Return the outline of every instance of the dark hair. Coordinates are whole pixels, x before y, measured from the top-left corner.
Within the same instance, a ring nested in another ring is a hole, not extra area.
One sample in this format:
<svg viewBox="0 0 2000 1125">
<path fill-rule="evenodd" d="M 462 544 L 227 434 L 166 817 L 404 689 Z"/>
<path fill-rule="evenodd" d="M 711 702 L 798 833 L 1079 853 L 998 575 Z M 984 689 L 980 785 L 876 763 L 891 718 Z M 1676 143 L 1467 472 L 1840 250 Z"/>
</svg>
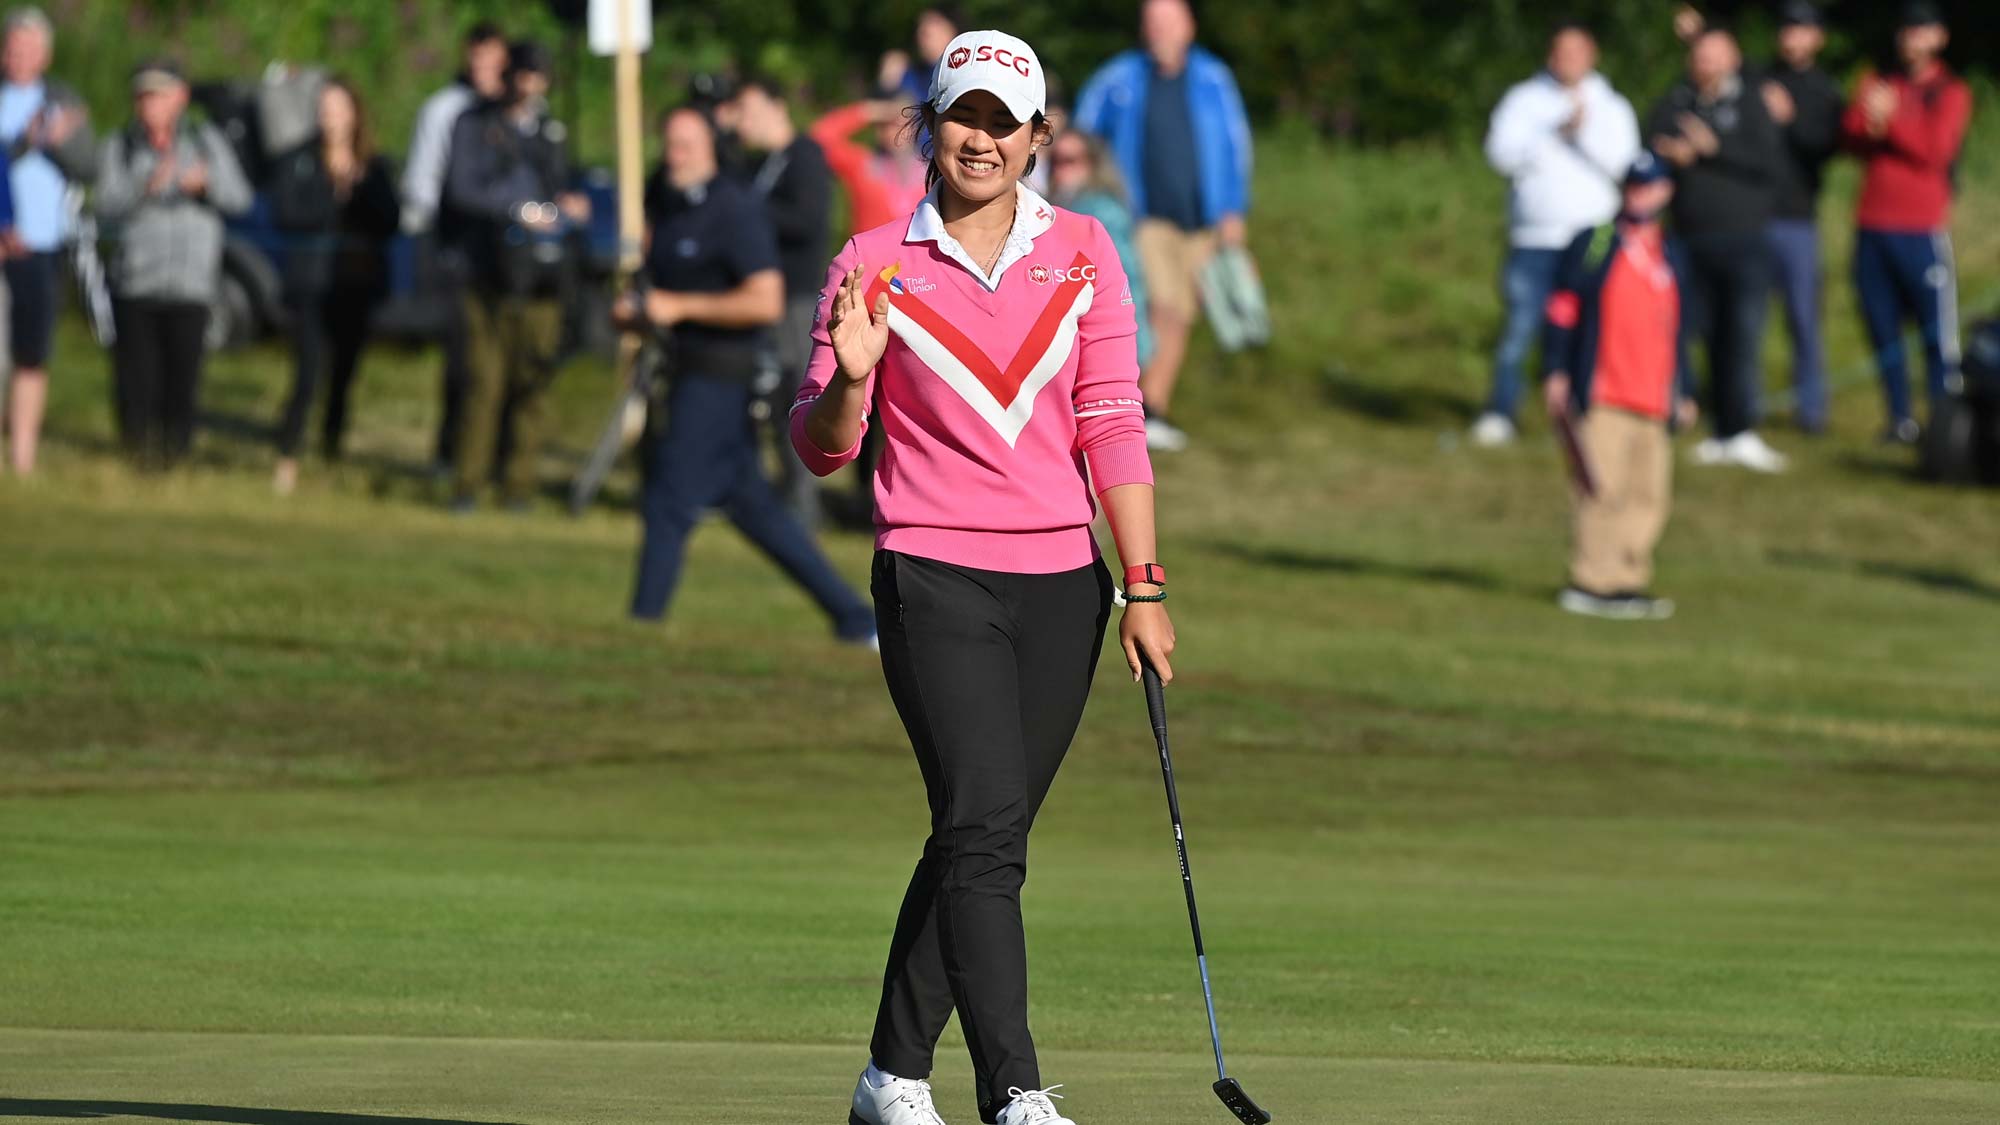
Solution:
<svg viewBox="0 0 2000 1125">
<path fill-rule="evenodd" d="M 466 32 L 462 41 L 464 46 L 468 48 L 496 41 L 504 41 L 506 36 L 498 24 L 490 20 L 482 20 L 473 24 Z"/>
<path fill-rule="evenodd" d="M 776 80 L 764 75 L 754 75 L 742 80 L 738 85 L 735 93 L 739 95 L 748 91 L 755 90 L 776 103 L 786 103 L 789 99 L 784 89 Z"/>
<path fill-rule="evenodd" d="M 700 120 L 706 128 L 712 142 L 719 143 L 721 136 L 721 129 L 712 112 L 697 102 L 689 101 L 663 108 L 658 116 L 656 131 L 664 131 L 668 123 L 676 116 L 682 114 L 689 114 Z"/>
<path fill-rule="evenodd" d="M 926 101 L 908 107 L 904 112 L 906 134 L 914 134 L 919 155 L 927 162 L 926 183 L 927 190 L 941 179 L 935 156 L 936 112 L 931 102 Z M 1038 111 L 1028 123 L 1035 135 L 1049 135 L 1053 140 L 1053 128 L 1048 114 Z M 1037 164 L 1037 156 L 1032 150 L 1021 175 L 1032 174 Z"/>
<path fill-rule="evenodd" d="M 1567 34 L 1574 33 L 1580 34 L 1596 42 L 1596 35 L 1592 28 L 1582 20 L 1574 19 L 1562 19 L 1551 26 L 1547 40 L 1552 45 L 1558 39 Z"/>
</svg>

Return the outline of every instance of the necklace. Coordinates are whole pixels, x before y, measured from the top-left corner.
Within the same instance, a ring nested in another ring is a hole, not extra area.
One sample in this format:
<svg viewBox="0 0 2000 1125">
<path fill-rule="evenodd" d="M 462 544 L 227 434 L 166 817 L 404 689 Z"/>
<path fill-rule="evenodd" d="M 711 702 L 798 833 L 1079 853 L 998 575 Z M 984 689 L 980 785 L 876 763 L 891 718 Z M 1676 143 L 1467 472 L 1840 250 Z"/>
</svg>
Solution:
<svg viewBox="0 0 2000 1125">
<path fill-rule="evenodd" d="M 995 247 L 982 266 L 982 272 L 990 277 L 998 259 L 1002 254 L 1007 244 L 1011 240 L 1012 228 L 1011 223 L 1008 232 L 997 242 Z"/>
</svg>

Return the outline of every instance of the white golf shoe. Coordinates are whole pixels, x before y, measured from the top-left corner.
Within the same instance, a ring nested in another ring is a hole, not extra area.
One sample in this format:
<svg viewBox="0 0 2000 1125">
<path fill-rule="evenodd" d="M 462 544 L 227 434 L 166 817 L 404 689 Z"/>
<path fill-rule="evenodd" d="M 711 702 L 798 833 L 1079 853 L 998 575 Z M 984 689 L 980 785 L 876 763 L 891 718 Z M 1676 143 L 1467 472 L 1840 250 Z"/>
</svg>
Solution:
<svg viewBox="0 0 2000 1125">
<path fill-rule="evenodd" d="M 850 1115 L 850 1125 L 946 1125 L 934 1107 L 930 1085 L 927 1081 L 889 1077 L 883 1087 L 872 1086 L 865 1072 L 857 1083 Z"/>
<path fill-rule="evenodd" d="M 1010 1101 L 998 1114 L 999 1125 L 1077 1125 L 1072 1120 L 1060 1114 L 1050 1099 L 1064 1097 L 1053 1092 L 1060 1084 L 1044 1090 L 1025 1090 L 1015 1087 L 1009 1089 Z"/>
<path fill-rule="evenodd" d="M 1766 443 L 1755 431 L 1744 431 L 1731 438 L 1726 444 L 1729 462 L 1740 467 L 1766 474 L 1784 473 L 1789 468 L 1789 459 Z"/>
<path fill-rule="evenodd" d="M 1474 446 L 1482 448 L 1497 448 L 1513 444 L 1518 436 L 1518 431 L 1513 421 L 1506 416 L 1495 412 L 1486 412 L 1479 417 L 1469 431 L 1469 438 Z"/>
</svg>

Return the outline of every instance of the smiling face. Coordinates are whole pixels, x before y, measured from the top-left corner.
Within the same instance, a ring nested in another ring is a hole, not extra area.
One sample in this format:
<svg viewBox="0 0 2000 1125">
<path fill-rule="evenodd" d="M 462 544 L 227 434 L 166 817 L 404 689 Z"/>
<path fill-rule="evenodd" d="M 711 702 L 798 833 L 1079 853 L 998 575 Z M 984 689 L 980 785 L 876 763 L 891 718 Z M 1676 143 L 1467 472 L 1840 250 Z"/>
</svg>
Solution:
<svg viewBox="0 0 2000 1125">
<path fill-rule="evenodd" d="M 1035 126 L 1017 119 L 997 96 L 985 90 L 969 90 L 938 117 L 934 131 L 936 166 L 946 186 L 966 201 L 976 204 L 988 202 L 1011 190 L 1027 168 L 1028 160 L 1037 142 Z"/>
</svg>

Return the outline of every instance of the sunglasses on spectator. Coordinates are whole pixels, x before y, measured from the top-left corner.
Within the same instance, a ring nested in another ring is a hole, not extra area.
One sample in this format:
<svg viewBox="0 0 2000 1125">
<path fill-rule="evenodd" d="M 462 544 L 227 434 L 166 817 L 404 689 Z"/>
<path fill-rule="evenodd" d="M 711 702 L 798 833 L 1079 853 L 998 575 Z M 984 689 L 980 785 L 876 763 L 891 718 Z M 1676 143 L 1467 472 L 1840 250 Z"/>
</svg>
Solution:
<svg viewBox="0 0 2000 1125">
<path fill-rule="evenodd" d="M 1089 163 L 1087 156 L 1079 154 L 1057 154 L 1052 157 L 1052 165 L 1059 166 Z"/>
</svg>

